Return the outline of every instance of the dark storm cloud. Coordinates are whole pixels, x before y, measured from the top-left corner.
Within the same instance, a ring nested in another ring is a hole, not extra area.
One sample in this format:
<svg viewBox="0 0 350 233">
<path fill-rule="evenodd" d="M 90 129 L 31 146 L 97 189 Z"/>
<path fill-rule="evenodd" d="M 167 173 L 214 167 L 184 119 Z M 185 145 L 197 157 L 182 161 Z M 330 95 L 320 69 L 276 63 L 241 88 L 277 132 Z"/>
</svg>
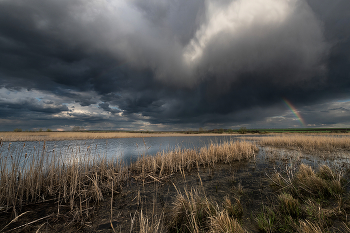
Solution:
<svg viewBox="0 0 350 233">
<path fill-rule="evenodd" d="M 256 1 L 257 5 L 262 8 L 253 10 L 254 18 L 248 20 L 240 15 L 246 8 L 250 8 L 251 0 L 229 3 L 227 11 L 216 10 L 217 6 L 213 3 L 214 12 L 220 11 L 216 14 L 231 14 L 227 18 L 219 17 L 215 14 L 205 27 L 201 29 L 197 35 L 198 45 L 204 48 L 198 49 L 194 46 L 193 59 L 200 63 L 199 68 L 203 75 L 209 75 L 218 81 L 222 89 L 233 83 L 240 82 L 248 76 L 253 76 L 254 81 L 263 82 L 269 85 L 276 84 L 281 88 L 304 85 L 316 81 L 311 79 L 317 77 L 318 81 L 323 78 L 325 70 L 324 59 L 328 52 L 328 47 L 324 40 L 320 23 L 306 4 L 301 1 L 289 4 L 285 1 L 267 1 L 271 4 L 275 4 L 277 9 L 271 9 L 269 5 L 263 5 L 266 1 Z M 221 26 L 221 24 L 230 22 L 234 25 Z M 237 7 L 241 7 L 241 12 L 237 12 Z"/>
<path fill-rule="evenodd" d="M 330 109 L 328 110 L 335 111 L 339 111 L 337 110 L 341 111 L 344 111 L 349 112 L 350 110 L 343 107 L 341 107 L 337 108 Z"/>
<path fill-rule="evenodd" d="M 10 117 L 16 115 L 22 116 L 24 117 L 29 114 L 35 113 L 54 114 L 69 110 L 67 106 L 63 105 L 54 105 L 50 104 L 50 106 L 37 104 L 35 100 L 25 100 L 27 101 L 23 101 L 16 103 L 7 103 L 1 102 L 0 110 L 1 108 L 0 115 L 2 117 Z"/>
<path fill-rule="evenodd" d="M 345 0 L 330 1 L 322 0 L 249 0 L 169 1 L 153 0 L 111 1 L 93 0 L 89 1 L 19 0 L 1 0 L 0 8 L 0 87 L 13 91 L 36 90 L 54 95 L 56 99 L 40 104 L 33 102 L 3 102 L 0 107 L 2 116 L 29 113 L 41 113 L 43 117 L 69 112 L 69 116 L 54 120 L 71 124 L 75 121 L 69 117 L 89 123 L 103 121 L 117 125 L 121 122 L 136 126 L 136 120 L 155 124 L 194 126 L 220 124 L 228 126 L 236 124 L 263 122 L 265 118 L 282 114 L 287 110 L 281 98 L 288 99 L 299 108 L 335 98 L 347 98 L 350 88 L 350 29 L 350 2 Z M 96 111 L 100 116 L 83 113 L 78 111 Z M 112 113 L 113 119 L 104 117 L 105 112 Z"/>
<path fill-rule="evenodd" d="M 349 110 L 344 110 L 343 107 L 339 107 L 341 108 L 334 108 L 326 110 L 321 110 L 316 108 L 312 111 L 307 112 L 303 114 L 304 116 L 305 121 L 315 125 L 316 126 L 320 126 L 343 127 L 347 127 L 348 124 L 350 124 L 350 117 Z"/>
<path fill-rule="evenodd" d="M 134 2 L 136 6 L 140 9 L 143 15 L 149 20 L 157 27 L 164 28 L 168 30 L 177 35 L 182 45 L 186 46 L 193 37 L 197 29 L 201 24 L 204 19 L 205 13 L 205 1 L 197 0 L 189 1 L 185 3 L 181 1 L 168 1 L 150 0 L 152 1 L 135 0 Z"/>
</svg>

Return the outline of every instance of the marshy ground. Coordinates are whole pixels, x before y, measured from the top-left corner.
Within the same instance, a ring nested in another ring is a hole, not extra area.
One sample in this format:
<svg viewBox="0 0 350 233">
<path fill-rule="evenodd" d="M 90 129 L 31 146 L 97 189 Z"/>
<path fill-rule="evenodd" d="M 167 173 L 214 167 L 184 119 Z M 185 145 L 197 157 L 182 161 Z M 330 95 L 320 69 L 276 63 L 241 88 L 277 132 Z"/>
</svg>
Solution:
<svg viewBox="0 0 350 233">
<path fill-rule="evenodd" d="M 294 138 L 276 137 L 272 140 L 262 139 L 256 142 L 260 144 L 259 153 L 254 142 L 233 142 L 221 145 L 213 145 L 201 150 L 180 150 L 153 157 L 144 157 L 127 168 L 106 161 L 82 168 L 77 165 L 63 170 L 51 164 L 51 170 L 62 173 L 60 177 L 44 173 L 41 178 L 32 178 L 33 185 L 21 191 L 19 185 L 28 184 L 29 178 L 20 183 L 17 172 L 7 176 L 2 175 L 1 197 L 3 209 L 0 215 L 0 231 L 35 232 L 177 232 L 350 232 L 348 216 L 350 212 L 349 179 L 349 142 L 347 137 L 332 138 L 326 141 L 324 137 L 311 136 L 299 136 Z M 13 188 L 5 190 L 4 185 L 8 186 L 12 182 Z M 56 182 L 57 178 L 67 180 L 64 182 Z M 12 193 L 12 198 L 5 197 Z M 7 185 L 3 182 L 7 178 Z M 38 191 L 40 184 L 42 190 Z"/>
</svg>

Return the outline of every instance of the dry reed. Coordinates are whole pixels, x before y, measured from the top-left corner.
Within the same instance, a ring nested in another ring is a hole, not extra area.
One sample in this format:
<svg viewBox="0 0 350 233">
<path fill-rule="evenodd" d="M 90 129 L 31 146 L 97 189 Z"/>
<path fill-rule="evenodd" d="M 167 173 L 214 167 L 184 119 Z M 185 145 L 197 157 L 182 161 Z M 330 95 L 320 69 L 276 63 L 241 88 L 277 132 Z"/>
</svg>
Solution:
<svg viewBox="0 0 350 233">
<path fill-rule="evenodd" d="M 139 216 L 139 233 L 159 233 L 163 232 L 163 226 L 162 222 L 164 219 L 163 220 L 163 215 L 157 216 L 153 216 L 151 219 L 151 221 L 144 213 L 143 215 L 143 211 L 141 209 Z"/>
<path fill-rule="evenodd" d="M 300 232 L 303 233 L 322 233 L 323 231 L 321 229 L 319 225 L 318 227 L 318 225 L 311 222 L 307 220 L 305 221 L 300 221 Z"/>
<path fill-rule="evenodd" d="M 6 155 L 0 154 L 0 207 L 7 210 L 11 208 L 15 211 L 24 205 L 32 203 L 38 203 L 52 199 L 60 202 L 69 203 L 72 210 L 76 208 L 80 210 L 80 214 L 83 215 L 85 210 L 89 209 L 89 204 L 91 200 L 97 202 L 103 200 L 103 193 L 110 192 L 111 182 L 119 185 L 128 178 L 127 168 L 121 162 L 114 160 L 108 160 L 102 157 L 97 158 L 88 154 L 83 158 L 76 158 L 74 153 L 69 160 L 64 159 L 56 154 L 52 156 L 48 156 L 45 151 L 45 143 L 42 150 L 30 155 L 19 152 L 14 154 L 11 153 Z M 84 203 L 84 208 L 80 205 Z"/>
<path fill-rule="evenodd" d="M 211 217 L 211 228 L 210 232 L 215 233 L 244 233 L 246 232 L 239 223 L 236 219 L 230 217 L 227 211 L 221 211 L 217 216 Z"/>
<path fill-rule="evenodd" d="M 113 192 L 117 192 L 130 177 L 141 174 L 144 178 L 148 176 L 152 177 L 157 180 L 165 175 L 201 166 L 212 166 L 217 163 L 221 162 L 228 163 L 233 161 L 247 159 L 255 156 L 258 149 L 254 143 L 236 141 L 220 144 L 212 144 L 199 150 L 180 149 L 166 153 L 159 153 L 155 156 L 144 156 L 140 158 L 133 164 L 128 167 L 119 161 L 87 153 L 85 157 L 76 158 L 74 154 L 68 160 L 56 154 L 52 156 L 48 156 L 45 151 L 45 143 L 42 151 L 31 155 L 23 154 L 23 149 L 13 155 L 12 150 L 6 155 L 0 153 L 0 205 L 1 209 L 8 210 L 12 208 L 16 215 L 23 205 L 34 203 L 38 203 L 49 200 L 58 200 L 58 213 L 60 203 L 68 203 L 78 221 L 89 215 L 89 209 L 91 209 L 91 202 L 98 202 L 104 199 L 105 195 Z M 146 226 L 148 225 L 140 214 L 140 220 Z M 147 232 L 149 228 L 145 227 L 145 232 Z"/>
<path fill-rule="evenodd" d="M 2 141 L 47 141 L 70 140 L 76 140 L 99 139 L 122 138 L 133 138 L 156 137 L 184 136 L 198 136 L 198 134 L 169 133 L 165 132 L 157 133 L 141 133 L 119 132 L 0 132 L 0 137 Z M 204 133 L 199 136 L 218 136 L 218 134 L 210 133 Z M 220 134 L 220 136 L 229 136 L 233 134 Z"/>
<path fill-rule="evenodd" d="M 144 156 L 129 167 L 131 171 L 139 173 L 144 176 L 147 174 L 152 173 L 157 174 L 160 178 L 161 176 L 185 170 L 190 171 L 193 169 L 197 169 L 201 166 L 213 166 L 217 163 L 228 163 L 248 159 L 254 157 L 258 151 L 258 147 L 254 143 L 243 141 L 231 141 L 229 142 L 225 142 L 221 144 L 216 144 L 212 143 L 208 146 L 204 147 L 199 150 L 193 149 L 178 149 L 165 153 L 158 153 L 154 156 Z"/>
<path fill-rule="evenodd" d="M 218 204 L 207 198 L 205 194 L 201 193 L 197 190 L 193 189 L 190 192 L 185 189 L 184 194 L 179 191 L 173 204 L 172 214 L 172 221 L 170 222 L 169 229 L 170 232 L 185 232 L 198 233 L 202 232 L 223 233 L 240 233 L 246 232 L 241 226 L 235 217 L 230 214 L 227 209 L 221 210 Z"/>
<path fill-rule="evenodd" d="M 344 136 L 330 136 L 332 135 L 323 136 L 299 135 L 301 134 L 296 135 L 291 135 L 276 136 L 266 137 L 258 137 L 253 139 L 258 141 L 260 145 L 265 146 L 282 147 L 284 148 L 299 149 L 310 153 L 322 151 L 323 152 L 333 152 L 341 150 L 350 150 L 350 137 Z"/>
<path fill-rule="evenodd" d="M 277 188 L 278 193 L 277 200 L 278 200 L 272 208 L 264 207 L 264 211 L 257 217 L 257 222 L 261 230 L 267 232 L 274 232 L 278 229 L 292 229 L 293 232 L 329 232 L 330 227 L 334 224 L 333 220 L 337 219 L 341 221 L 347 220 L 347 204 L 344 202 L 345 188 L 341 172 L 335 172 L 327 166 L 323 165 L 316 171 L 306 164 L 301 164 L 296 172 L 292 173 L 288 169 L 286 177 L 277 172 L 271 178 L 272 186 Z"/>
<path fill-rule="evenodd" d="M 326 198 L 336 198 L 340 195 L 344 193 L 344 188 L 342 184 L 342 173 L 335 174 L 328 166 L 324 165 L 320 167 L 318 172 L 315 172 L 309 165 L 301 164 L 297 173 L 287 177 L 283 177 L 280 173 L 276 173 L 271 177 L 272 185 L 273 186 L 280 190 L 287 191 L 291 193 L 295 196 L 311 197 L 315 198 L 315 197 L 323 199 Z"/>
</svg>

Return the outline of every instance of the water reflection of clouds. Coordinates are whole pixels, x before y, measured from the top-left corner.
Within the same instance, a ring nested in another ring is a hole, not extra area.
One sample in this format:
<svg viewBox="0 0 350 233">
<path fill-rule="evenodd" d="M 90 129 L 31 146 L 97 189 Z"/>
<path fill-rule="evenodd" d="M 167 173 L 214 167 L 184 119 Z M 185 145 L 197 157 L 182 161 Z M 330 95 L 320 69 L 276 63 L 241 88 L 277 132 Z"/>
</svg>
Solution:
<svg viewBox="0 0 350 233">
<path fill-rule="evenodd" d="M 235 136 L 183 136 L 179 137 L 161 137 L 139 138 L 127 138 L 105 139 L 77 140 L 49 141 L 45 142 L 41 141 L 25 142 L 4 142 L 0 150 L 0 156 L 8 156 L 12 155 L 17 156 L 24 156 L 25 152 L 30 157 L 39 156 L 44 154 L 47 159 L 55 158 L 66 164 L 70 164 L 73 162 L 80 162 L 95 161 L 99 159 L 106 158 L 112 160 L 122 160 L 127 164 L 143 155 L 154 155 L 158 152 L 165 152 L 173 150 L 179 147 L 182 148 L 197 148 L 202 147 L 212 142 L 217 143 L 230 140 L 235 138 Z M 26 164 L 30 164 L 28 160 Z"/>
</svg>

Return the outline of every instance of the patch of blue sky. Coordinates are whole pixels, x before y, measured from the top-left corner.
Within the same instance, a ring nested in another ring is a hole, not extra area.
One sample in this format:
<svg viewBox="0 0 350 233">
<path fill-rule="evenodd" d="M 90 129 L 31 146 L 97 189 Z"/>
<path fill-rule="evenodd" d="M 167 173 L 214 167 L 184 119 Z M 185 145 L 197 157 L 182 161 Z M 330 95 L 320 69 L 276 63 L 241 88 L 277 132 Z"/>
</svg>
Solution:
<svg viewBox="0 0 350 233">
<path fill-rule="evenodd" d="M 350 102 L 350 99 L 342 99 L 335 102 L 341 102 L 342 103 L 346 102 Z"/>
<path fill-rule="evenodd" d="M 110 106 L 111 109 L 113 109 L 121 111 L 122 110 L 118 107 Z"/>
</svg>

